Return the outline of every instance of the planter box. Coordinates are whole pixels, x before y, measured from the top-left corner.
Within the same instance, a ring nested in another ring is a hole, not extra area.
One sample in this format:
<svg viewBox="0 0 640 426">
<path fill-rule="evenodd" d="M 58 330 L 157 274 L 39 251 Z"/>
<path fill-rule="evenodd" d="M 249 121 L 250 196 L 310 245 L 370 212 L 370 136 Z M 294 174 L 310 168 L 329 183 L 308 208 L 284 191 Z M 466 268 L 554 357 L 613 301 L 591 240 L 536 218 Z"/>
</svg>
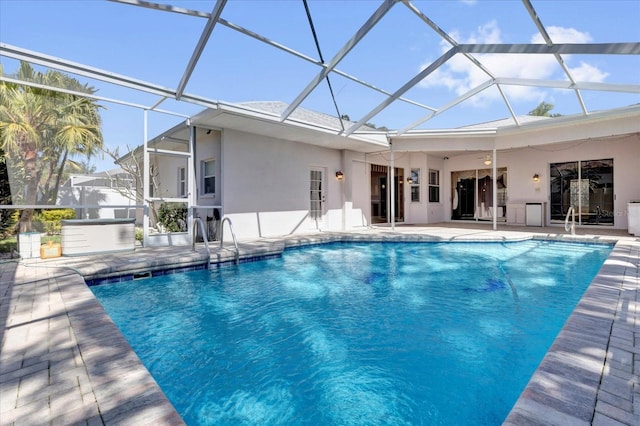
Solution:
<svg viewBox="0 0 640 426">
<path fill-rule="evenodd" d="M 68 220 L 62 220 L 61 238 L 62 256 L 69 256 L 111 252 L 133 251 L 135 248 L 135 218 L 129 219 L 94 219 L 80 220 L 76 219 Z"/>
<path fill-rule="evenodd" d="M 41 234 L 37 232 L 31 232 L 27 233 L 18 233 L 18 250 L 21 258 L 25 259 L 36 258 L 40 258 Z"/>
<path fill-rule="evenodd" d="M 40 257 L 43 259 L 54 258 L 62 256 L 61 248 L 61 244 L 57 243 L 50 242 L 46 244 L 41 245 L 40 250 Z"/>
</svg>

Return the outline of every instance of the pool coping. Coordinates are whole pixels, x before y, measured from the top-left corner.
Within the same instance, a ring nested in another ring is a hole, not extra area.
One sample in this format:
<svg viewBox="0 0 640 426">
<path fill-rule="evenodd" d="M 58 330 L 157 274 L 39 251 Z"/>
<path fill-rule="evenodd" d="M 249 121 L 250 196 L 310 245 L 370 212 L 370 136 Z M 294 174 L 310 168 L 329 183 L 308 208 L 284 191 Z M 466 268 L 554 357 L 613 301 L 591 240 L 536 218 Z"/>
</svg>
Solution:
<svg viewBox="0 0 640 426">
<path fill-rule="evenodd" d="M 132 253 L 41 260 L 16 264 L 13 271 L 0 263 L 0 318 L 5 324 L 0 355 L 0 381 L 3 393 L 0 417 L 24 423 L 45 421 L 71 423 L 76 421 L 100 424 L 118 423 L 124 420 L 138 424 L 182 424 L 182 420 L 86 285 L 85 280 L 115 277 L 124 271 L 130 275 L 166 269 L 196 268 L 206 264 L 207 254 L 202 246 L 193 252 L 187 248 L 138 249 L 137 255 Z M 569 318 L 507 418 L 504 424 L 640 424 L 640 345 L 639 292 L 640 239 L 617 237 L 588 236 L 570 237 L 565 235 L 524 232 L 476 232 L 465 229 L 457 232 L 414 229 L 398 231 L 383 229 L 344 233 L 323 233 L 263 239 L 240 244 L 241 260 L 277 254 L 288 248 L 342 241 L 443 241 L 519 241 L 533 238 L 566 241 L 618 243 Z M 75 375 L 75 384 L 63 389 L 49 378 L 47 392 L 35 391 L 25 397 L 24 389 L 44 385 L 42 377 L 45 369 L 49 377 Z M 57 350 L 37 343 L 24 349 L 24 335 L 37 336 L 32 330 L 37 327 L 49 343 L 60 334 L 68 335 Z M 227 247 L 212 249 L 210 262 L 223 264 L 233 261 L 234 253 Z M 38 299 L 47 296 L 46 310 L 39 309 Z M 65 358 L 71 357 L 73 368 L 59 366 Z M 63 324 L 54 326 L 52 318 L 64 318 Z"/>
</svg>

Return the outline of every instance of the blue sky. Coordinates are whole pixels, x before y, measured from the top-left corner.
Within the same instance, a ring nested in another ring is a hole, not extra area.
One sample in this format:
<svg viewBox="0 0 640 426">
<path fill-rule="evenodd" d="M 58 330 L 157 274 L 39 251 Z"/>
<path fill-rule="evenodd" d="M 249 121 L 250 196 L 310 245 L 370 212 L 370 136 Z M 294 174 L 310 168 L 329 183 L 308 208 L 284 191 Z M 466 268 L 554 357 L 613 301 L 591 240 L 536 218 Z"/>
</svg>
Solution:
<svg viewBox="0 0 640 426">
<path fill-rule="evenodd" d="M 201 18 L 162 12 L 105 1 L 0 0 L 0 42 L 173 88 L 177 87 L 206 21 Z M 217 24 L 185 91 L 211 99 L 232 102 L 271 100 L 291 102 L 318 72 L 319 67 Z M 448 44 L 404 5 L 397 3 L 336 68 L 393 93 L 449 48 Z M 542 43 L 537 28 L 519 0 L 489 0 L 467 1 L 414 1 L 414 5 L 460 43 Z M 640 0 L 531 1 L 554 43 L 588 42 L 599 43 L 640 41 Z M 220 16 L 227 20 L 312 57 L 318 56 L 302 0 L 229 0 Z M 380 1 L 356 0 L 346 1 L 308 0 L 324 59 L 328 62 L 379 6 Z M 459 54 L 403 96 L 436 109 L 486 80 L 488 76 Z M 565 63 L 577 80 L 640 85 L 640 58 L 597 55 L 564 56 Z M 498 90 L 493 88 L 425 123 L 422 128 L 454 127 L 508 117 L 509 113 Z M 496 76 L 556 80 L 567 79 L 553 57 L 504 55 L 482 58 Z M 104 102 L 104 136 L 109 147 L 139 145 L 142 141 L 142 111 Z M 504 90 L 516 114 L 525 114 L 542 101 L 555 104 L 554 112 L 568 115 L 581 112 L 575 92 L 527 87 L 508 87 Z M 356 121 L 384 100 L 384 96 L 333 73 L 330 78 L 340 112 Z M 398 100 L 369 121 L 398 129 L 427 114 L 426 110 Z M 640 102 L 640 95 L 583 92 L 584 103 L 590 111 L 624 106 Z M 154 96 L 78 77 L 99 89 L 98 95 L 149 105 L 156 102 Z M 336 115 L 326 83 L 322 83 L 301 106 Z M 161 114 L 150 114 L 150 136 L 177 123 L 179 119 Z M 162 2 L 184 8 L 210 12 L 214 1 L 178 1 Z M 167 100 L 160 108 L 187 114 L 197 113 L 202 107 Z M 0 56 L 5 72 L 14 72 L 17 61 Z M 110 161 L 96 161 L 99 169 L 110 168 Z"/>
</svg>

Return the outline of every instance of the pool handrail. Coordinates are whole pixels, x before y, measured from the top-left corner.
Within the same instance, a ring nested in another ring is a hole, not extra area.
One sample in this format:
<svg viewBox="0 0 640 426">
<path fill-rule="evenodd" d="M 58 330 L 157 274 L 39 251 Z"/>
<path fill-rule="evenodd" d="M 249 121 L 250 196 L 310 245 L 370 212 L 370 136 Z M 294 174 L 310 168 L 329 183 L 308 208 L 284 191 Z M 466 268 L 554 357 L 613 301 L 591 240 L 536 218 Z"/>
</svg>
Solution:
<svg viewBox="0 0 640 426">
<path fill-rule="evenodd" d="M 575 237 L 575 210 L 573 206 L 570 206 L 567 212 L 565 220 L 565 231 L 571 231 L 571 235 Z M 569 218 L 571 214 L 571 225 L 569 225 Z"/>
<path fill-rule="evenodd" d="M 207 237 L 203 221 L 200 217 L 193 217 L 192 238 L 192 251 L 196 252 L 195 251 L 196 233 L 196 228 L 197 224 L 199 224 L 206 250 L 207 254 L 207 269 L 211 268 L 210 267 L 211 261 L 211 255 Z"/>
<path fill-rule="evenodd" d="M 235 249 L 235 264 L 237 265 L 239 262 L 239 250 L 237 242 L 231 219 L 225 215 L 220 224 L 220 248 L 223 249 L 224 231 L 224 225 L 225 221 L 228 222 L 230 228 Z"/>
</svg>

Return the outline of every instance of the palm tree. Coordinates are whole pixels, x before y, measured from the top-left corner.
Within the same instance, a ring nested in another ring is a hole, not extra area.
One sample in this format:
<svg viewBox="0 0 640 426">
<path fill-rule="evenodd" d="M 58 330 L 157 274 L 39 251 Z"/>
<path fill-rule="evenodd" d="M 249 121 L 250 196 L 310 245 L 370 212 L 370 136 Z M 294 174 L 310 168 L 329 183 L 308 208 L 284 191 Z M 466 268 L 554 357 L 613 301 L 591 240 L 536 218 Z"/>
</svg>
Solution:
<svg viewBox="0 0 640 426">
<path fill-rule="evenodd" d="M 103 142 L 100 126 L 99 106 L 93 101 L 86 98 L 46 89 L 4 82 L 0 82 L 0 147 L 8 158 L 23 168 L 24 178 L 24 196 L 21 201 L 28 205 L 35 205 L 38 201 L 38 192 L 43 176 L 47 178 L 46 192 L 44 201 L 50 203 L 55 202 L 55 196 L 50 188 L 50 182 L 57 172 L 56 184 L 53 191 L 57 192 L 57 188 L 69 156 L 81 154 L 88 157 L 102 147 Z M 77 80 L 56 71 L 40 72 L 34 70 L 29 64 L 22 62 L 16 79 L 37 83 L 46 86 L 52 86 L 90 93 L 95 93 L 94 89 L 80 84 Z M 19 228 L 20 232 L 30 232 L 32 228 L 33 209 L 24 209 L 20 217 Z M 4 73 L 0 64 L 0 74 Z"/>
<path fill-rule="evenodd" d="M 103 142 L 101 131 L 101 119 L 98 111 L 100 107 L 88 98 L 61 93 L 54 108 L 55 118 L 55 131 L 51 142 L 46 144 L 44 155 L 48 160 L 49 166 L 49 177 L 46 181 L 43 193 L 43 200 L 49 204 L 55 203 L 58 189 L 65 173 L 71 168 L 77 171 L 81 169 L 81 165 L 69 158 L 78 155 L 84 156 L 88 160 L 102 148 Z M 95 93 L 95 89 L 81 84 L 76 80 L 62 74 L 57 73 L 55 77 L 61 80 L 57 87 L 62 87 L 79 92 Z"/>
<path fill-rule="evenodd" d="M 12 204 L 10 187 L 9 182 L 9 178 L 3 151 L 0 149 L 0 205 L 7 205 Z M 12 210 L 2 209 L 0 212 L 0 238 L 4 237 L 5 233 L 9 233 L 14 224 L 12 222 Z"/>
<path fill-rule="evenodd" d="M 49 113 L 45 105 L 46 98 L 40 89 L 27 88 L 12 84 L 2 83 L 0 91 L 0 146 L 5 152 L 8 157 L 17 156 L 23 163 L 25 179 L 25 196 L 23 200 L 25 204 L 36 204 L 39 175 L 37 164 L 38 153 L 41 148 L 49 117 Z M 20 218 L 20 232 L 30 232 L 33 209 L 24 209 Z M 30 66 L 22 63 L 18 74 L 19 78 L 29 79 L 34 73 Z"/>
</svg>

